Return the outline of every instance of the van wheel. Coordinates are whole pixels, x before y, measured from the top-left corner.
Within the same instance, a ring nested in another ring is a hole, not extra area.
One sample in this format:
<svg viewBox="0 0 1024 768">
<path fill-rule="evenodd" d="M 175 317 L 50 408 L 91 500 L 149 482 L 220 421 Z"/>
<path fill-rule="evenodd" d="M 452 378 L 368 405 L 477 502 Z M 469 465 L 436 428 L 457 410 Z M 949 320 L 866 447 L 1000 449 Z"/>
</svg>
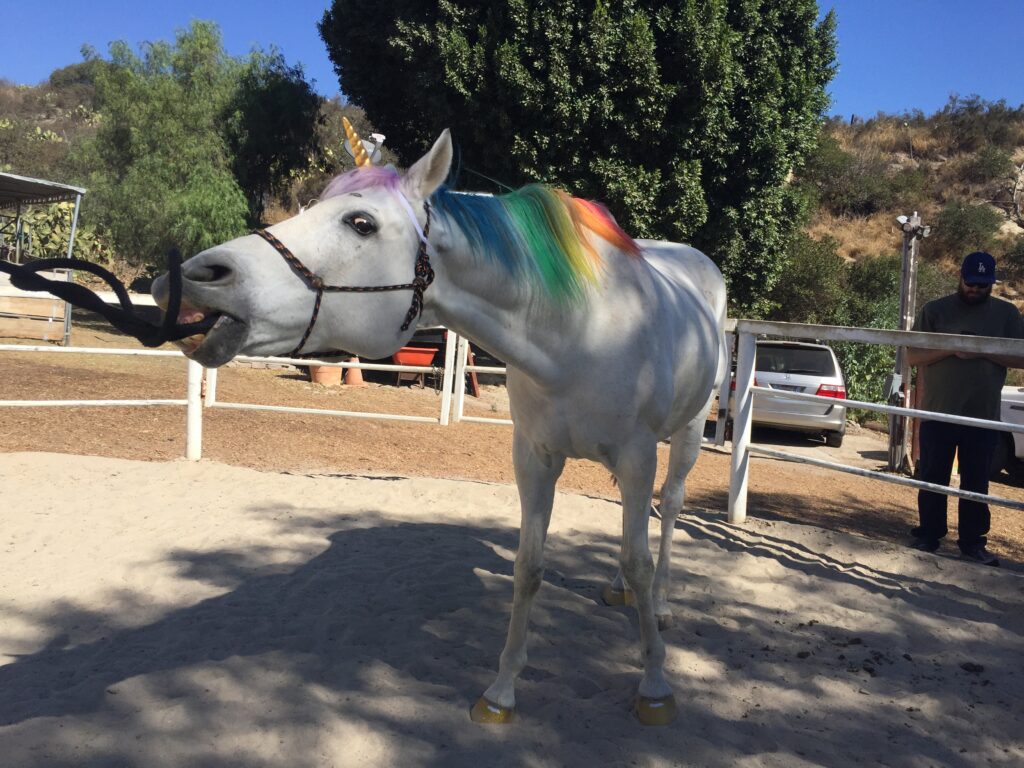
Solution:
<svg viewBox="0 0 1024 768">
<path fill-rule="evenodd" d="M 827 447 L 838 448 L 842 446 L 844 435 L 844 431 L 827 431 L 824 433 L 825 443 Z"/>
</svg>

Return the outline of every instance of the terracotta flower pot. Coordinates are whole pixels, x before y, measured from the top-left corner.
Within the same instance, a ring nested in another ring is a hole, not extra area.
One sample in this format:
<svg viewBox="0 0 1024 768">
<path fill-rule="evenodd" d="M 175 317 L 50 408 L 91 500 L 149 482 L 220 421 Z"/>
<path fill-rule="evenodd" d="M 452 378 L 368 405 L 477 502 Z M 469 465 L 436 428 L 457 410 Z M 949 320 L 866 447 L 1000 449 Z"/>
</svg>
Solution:
<svg viewBox="0 0 1024 768">
<path fill-rule="evenodd" d="M 316 384 L 320 384 L 324 386 L 340 386 L 342 379 L 342 368 L 331 366 L 309 365 L 309 370 L 311 381 Z"/>
</svg>

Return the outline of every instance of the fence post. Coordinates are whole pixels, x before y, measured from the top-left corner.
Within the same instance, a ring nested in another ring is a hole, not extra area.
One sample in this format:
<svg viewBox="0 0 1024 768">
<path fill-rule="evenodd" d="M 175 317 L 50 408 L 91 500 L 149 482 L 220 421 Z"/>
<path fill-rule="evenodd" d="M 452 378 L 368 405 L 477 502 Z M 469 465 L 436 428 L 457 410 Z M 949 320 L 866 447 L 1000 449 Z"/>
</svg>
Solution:
<svg viewBox="0 0 1024 768">
<path fill-rule="evenodd" d="M 192 360 L 188 360 L 186 422 L 186 459 L 193 461 L 200 460 L 202 451 L 202 399 L 201 395 L 203 372 L 203 367 L 198 363 Z"/>
<path fill-rule="evenodd" d="M 901 216 L 897 218 L 903 232 L 901 289 L 900 296 L 900 331 L 910 331 L 915 321 L 919 240 L 930 235 L 930 227 L 924 226 L 916 210 L 911 217 Z M 888 470 L 900 471 L 912 464 L 907 453 L 907 431 L 908 421 L 905 416 L 894 416 L 889 419 Z M 895 386 L 890 394 L 890 404 L 897 404 L 909 408 L 911 387 L 910 367 L 907 362 L 906 347 L 896 346 L 894 374 L 902 387 L 902 393 Z"/>
<path fill-rule="evenodd" d="M 465 395 L 465 369 L 467 362 L 469 347 L 469 340 L 461 335 L 458 340 L 453 386 L 454 400 L 452 422 L 460 422 L 463 414 Z"/>
<path fill-rule="evenodd" d="M 450 330 L 446 330 L 445 335 L 444 370 L 442 388 L 440 423 L 444 427 L 450 424 L 455 362 L 456 358 L 456 348 L 460 340 L 458 335 Z"/>
<path fill-rule="evenodd" d="M 204 400 L 204 407 L 212 407 L 216 402 L 216 393 L 218 369 L 216 368 L 205 369 L 205 387 L 202 391 Z"/>
<path fill-rule="evenodd" d="M 735 333 L 725 332 L 727 356 L 725 374 L 719 386 L 718 401 L 718 410 L 716 418 L 714 445 L 723 446 L 725 442 L 725 435 L 728 418 L 731 406 L 730 400 L 731 388 L 731 378 L 730 374 L 732 358 L 735 347 Z"/>
<path fill-rule="evenodd" d="M 729 522 L 735 524 L 743 523 L 746 517 L 749 463 L 749 447 L 751 432 L 753 396 L 751 389 L 754 377 L 756 350 L 756 340 L 754 334 L 747 332 L 738 332 L 738 345 L 734 395 L 733 438 L 730 479 L 728 517 Z"/>
</svg>

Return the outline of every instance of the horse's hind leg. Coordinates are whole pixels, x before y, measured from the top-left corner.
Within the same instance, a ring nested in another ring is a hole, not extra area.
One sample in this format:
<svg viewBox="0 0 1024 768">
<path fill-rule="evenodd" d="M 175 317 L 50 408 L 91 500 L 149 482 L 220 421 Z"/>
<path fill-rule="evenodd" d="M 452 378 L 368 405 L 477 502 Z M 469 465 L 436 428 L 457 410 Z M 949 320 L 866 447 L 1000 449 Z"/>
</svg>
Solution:
<svg viewBox="0 0 1024 768">
<path fill-rule="evenodd" d="M 657 460 L 656 445 L 653 440 L 648 443 L 634 444 L 623 450 L 616 463 L 615 472 L 621 489 L 623 509 L 623 536 L 620 562 L 626 581 L 633 590 L 638 616 L 644 673 L 640 683 L 636 705 L 638 717 L 644 724 L 661 725 L 671 722 L 676 714 L 675 700 L 664 674 L 665 646 L 658 629 L 652 593 L 654 566 L 648 542 L 649 514 Z"/>
<path fill-rule="evenodd" d="M 672 435 L 669 461 L 666 477 L 661 490 L 659 510 L 661 518 L 661 529 L 658 560 L 654 578 L 653 591 L 654 607 L 660 629 L 665 629 L 673 624 L 669 596 L 671 577 L 671 558 L 672 542 L 677 516 L 683 509 L 686 478 L 699 456 L 704 427 L 708 408 L 705 408 L 696 418 Z"/>
<path fill-rule="evenodd" d="M 520 543 L 514 566 L 514 583 L 513 604 L 506 643 L 500 658 L 498 675 L 495 681 L 472 708 L 471 717 L 474 722 L 503 723 L 511 720 L 515 705 L 514 683 L 527 663 L 527 634 L 529 613 L 535 596 L 541 585 L 544 571 L 543 551 L 552 509 L 556 482 L 564 466 L 564 457 L 542 453 L 518 433 L 514 434 L 513 457 L 521 507 Z"/>
<path fill-rule="evenodd" d="M 671 556 L 672 538 L 677 517 L 683 508 L 685 492 L 685 479 L 698 458 L 706 419 L 712 402 L 710 399 L 700 414 L 672 435 L 669 462 L 665 481 L 661 490 L 658 510 L 661 518 L 661 533 L 659 543 L 659 553 L 653 588 L 656 613 L 660 630 L 671 626 L 672 616 L 668 599 L 671 577 Z M 613 580 L 603 589 L 602 598 L 605 603 L 613 606 L 634 604 L 634 595 L 620 568 Z"/>
</svg>

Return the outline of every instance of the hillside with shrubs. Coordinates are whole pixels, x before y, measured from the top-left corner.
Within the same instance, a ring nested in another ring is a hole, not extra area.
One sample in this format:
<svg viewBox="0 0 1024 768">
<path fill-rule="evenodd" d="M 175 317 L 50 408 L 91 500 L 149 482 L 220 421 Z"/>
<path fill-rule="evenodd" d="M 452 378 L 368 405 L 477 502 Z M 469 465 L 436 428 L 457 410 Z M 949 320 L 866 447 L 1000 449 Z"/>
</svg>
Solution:
<svg viewBox="0 0 1024 768">
<path fill-rule="evenodd" d="M 897 328 L 902 236 L 896 217 L 917 212 L 932 232 L 920 245 L 917 305 L 955 289 L 959 262 L 971 250 L 987 250 L 996 257 L 1001 280 L 994 293 L 1022 305 L 1024 291 L 1024 108 L 975 98 L 952 98 L 942 110 L 928 117 L 921 113 L 877 116 L 867 120 L 830 119 L 823 126 L 819 144 L 794 182 L 805 190 L 809 210 L 805 229 L 793 240 L 784 279 L 774 289 L 772 319 L 827 324 L 885 328 Z M 837 345 L 852 397 L 865 400 L 877 397 L 891 365 L 891 351 L 859 345 Z"/>
</svg>

